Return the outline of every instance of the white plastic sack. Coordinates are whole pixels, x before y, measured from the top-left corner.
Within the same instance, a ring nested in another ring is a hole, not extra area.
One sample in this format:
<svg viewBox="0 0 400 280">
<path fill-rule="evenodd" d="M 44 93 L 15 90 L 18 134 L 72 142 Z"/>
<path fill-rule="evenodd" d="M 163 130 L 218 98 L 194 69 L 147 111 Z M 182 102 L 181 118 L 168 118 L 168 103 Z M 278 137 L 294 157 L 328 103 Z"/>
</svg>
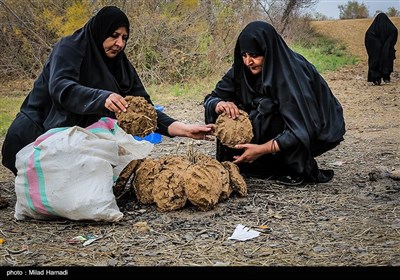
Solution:
<svg viewBox="0 0 400 280">
<path fill-rule="evenodd" d="M 58 128 L 50 130 L 25 147 L 17 154 L 16 165 L 18 171 L 15 181 L 15 188 L 17 199 L 14 217 L 19 220 L 28 218 L 41 219 L 52 219 L 60 217 L 76 220 L 117 221 L 123 217 L 116 203 L 112 188 L 119 174 L 131 160 L 145 158 L 151 151 L 154 145 L 146 141 L 137 141 L 130 135 L 126 133 L 117 125 L 116 120 L 109 118 L 103 118 L 85 129 L 77 126 L 65 128 Z"/>
</svg>

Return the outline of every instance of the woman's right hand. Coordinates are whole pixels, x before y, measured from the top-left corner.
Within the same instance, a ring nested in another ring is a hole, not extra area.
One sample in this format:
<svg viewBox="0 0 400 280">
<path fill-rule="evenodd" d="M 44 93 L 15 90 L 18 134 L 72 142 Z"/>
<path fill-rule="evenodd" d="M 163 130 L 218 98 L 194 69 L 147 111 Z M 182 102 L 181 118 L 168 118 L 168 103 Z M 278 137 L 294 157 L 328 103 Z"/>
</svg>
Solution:
<svg viewBox="0 0 400 280">
<path fill-rule="evenodd" d="M 128 103 L 126 102 L 125 98 L 120 95 L 116 93 L 111 93 L 108 97 L 105 102 L 105 108 L 111 111 L 112 112 L 116 112 L 120 113 L 121 111 L 126 112 L 126 108 L 128 107 Z"/>
<path fill-rule="evenodd" d="M 235 119 L 239 117 L 240 113 L 238 108 L 235 103 L 234 103 L 230 101 L 219 101 L 221 102 L 217 103 L 215 110 L 217 114 L 221 114 L 225 112 L 229 117 Z"/>
</svg>

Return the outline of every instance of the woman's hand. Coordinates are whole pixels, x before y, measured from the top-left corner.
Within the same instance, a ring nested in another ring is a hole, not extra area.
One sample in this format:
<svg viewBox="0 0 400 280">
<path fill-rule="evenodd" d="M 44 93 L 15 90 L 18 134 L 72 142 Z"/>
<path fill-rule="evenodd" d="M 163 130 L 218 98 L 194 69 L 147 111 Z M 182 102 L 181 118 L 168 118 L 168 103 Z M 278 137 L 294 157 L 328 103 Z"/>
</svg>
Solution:
<svg viewBox="0 0 400 280">
<path fill-rule="evenodd" d="M 111 111 L 112 112 L 116 112 L 120 113 L 121 111 L 126 112 L 126 108 L 128 107 L 128 104 L 124 98 L 120 95 L 116 93 L 111 93 L 108 97 L 105 102 L 105 108 Z"/>
<path fill-rule="evenodd" d="M 243 162 L 251 163 L 258 158 L 264 154 L 265 154 L 265 150 L 263 146 L 264 145 L 250 144 L 239 144 L 235 146 L 235 149 L 244 149 L 244 152 L 239 156 L 235 156 L 232 158 L 236 159 L 232 162 L 236 164 Z"/>
<path fill-rule="evenodd" d="M 212 140 L 214 139 L 213 134 L 215 130 L 215 125 L 213 124 L 201 125 L 191 124 L 187 124 L 180 122 L 177 121 L 173 123 L 168 127 L 168 133 L 172 136 L 179 136 L 192 138 L 198 140 Z"/>
<path fill-rule="evenodd" d="M 235 163 L 246 162 L 251 163 L 262 155 L 270 153 L 275 153 L 280 151 L 280 148 L 278 142 L 274 139 L 272 139 L 267 142 L 263 144 L 239 144 L 235 146 L 235 149 L 243 149 L 244 151 L 242 155 L 238 156 L 234 156 L 235 161 L 234 159 L 233 163 Z"/>
<path fill-rule="evenodd" d="M 239 110 L 235 103 L 228 101 L 221 101 L 216 105 L 215 110 L 218 115 L 223 113 L 226 112 L 229 117 L 235 119 L 240 116 Z"/>
</svg>

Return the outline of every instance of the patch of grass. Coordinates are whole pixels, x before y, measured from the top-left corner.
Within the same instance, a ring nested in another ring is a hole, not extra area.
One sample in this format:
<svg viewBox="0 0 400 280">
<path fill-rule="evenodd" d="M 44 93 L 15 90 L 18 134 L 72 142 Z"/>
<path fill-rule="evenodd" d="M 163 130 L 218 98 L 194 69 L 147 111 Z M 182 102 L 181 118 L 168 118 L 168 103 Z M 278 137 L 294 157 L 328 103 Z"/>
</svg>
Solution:
<svg viewBox="0 0 400 280">
<path fill-rule="evenodd" d="M 201 80 L 192 81 L 187 83 L 173 84 L 150 85 L 146 87 L 146 89 L 150 96 L 154 104 L 166 104 L 178 99 L 188 99 L 198 101 L 203 101 L 204 97 L 211 92 L 214 88 L 217 82 L 221 77 L 214 77 Z"/>
<path fill-rule="evenodd" d="M 0 110 L 0 136 L 4 136 L 6 133 L 11 123 L 14 119 L 16 115 L 19 111 L 20 106 L 24 100 L 25 96 L 1 96 L 0 94 L 0 105 L 1 103 Z"/>
<path fill-rule="evenodd" d="M 350 54 L 346 51 L 346 47 L 342 44 L 332 39 L 326 37 L 320 36 L 314 36 L 313 39 L 306 43 L 302 42 L 297 42 L 292 46 L 293 50 L 301 54 L 315 66 L 320 73 L 327 71 L 334 71 L 346 65 L 353 65 L 358 62 L 356 57 Z"/>
</svg>

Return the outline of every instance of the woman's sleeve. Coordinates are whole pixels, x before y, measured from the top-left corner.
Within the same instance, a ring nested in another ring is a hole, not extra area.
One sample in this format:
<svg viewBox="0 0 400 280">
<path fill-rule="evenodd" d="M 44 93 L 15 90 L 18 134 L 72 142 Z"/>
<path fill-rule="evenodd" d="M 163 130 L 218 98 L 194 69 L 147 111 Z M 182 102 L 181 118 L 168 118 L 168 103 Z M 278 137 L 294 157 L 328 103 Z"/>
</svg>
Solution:
<svg viewBox="0 0 400 280">
<path fill-rule="evenodd" d="M 88 87 L 80 84 L 80 69 L 81 65 L 80 54 L 67 46 L 62 45 L 56 46 L 49 58 L 50 62 L 48 65 L 49 81 L 48 79 L 49 91 L 55 106 L 64 110 L 78 114 L 101 114 L 107 112 L 104 106 L 106 100 L 111 93 L 110 91 Z M 73 60 L 70 55 L 64 55 L 68 53 L 76 56 Z"/>
<path fill-rule="evenodd" d="M 297 146 L 301 143 L 300 142 L 297 138 L 290 130 L 286 129 L 284 131 L 277 136 L 276 135 L 275 140 L 278 144 L 281 151 L 284 151 Z"/>
<path fill-rule="evenodd" d="M 174 118 L 172 118 L 163 112 L 157 110 L 157 128 L 155 132 L 166 136 L 171 137 L 168 133 L 168 128 L 172 123 L 176 121 Z"/>
</svg>

